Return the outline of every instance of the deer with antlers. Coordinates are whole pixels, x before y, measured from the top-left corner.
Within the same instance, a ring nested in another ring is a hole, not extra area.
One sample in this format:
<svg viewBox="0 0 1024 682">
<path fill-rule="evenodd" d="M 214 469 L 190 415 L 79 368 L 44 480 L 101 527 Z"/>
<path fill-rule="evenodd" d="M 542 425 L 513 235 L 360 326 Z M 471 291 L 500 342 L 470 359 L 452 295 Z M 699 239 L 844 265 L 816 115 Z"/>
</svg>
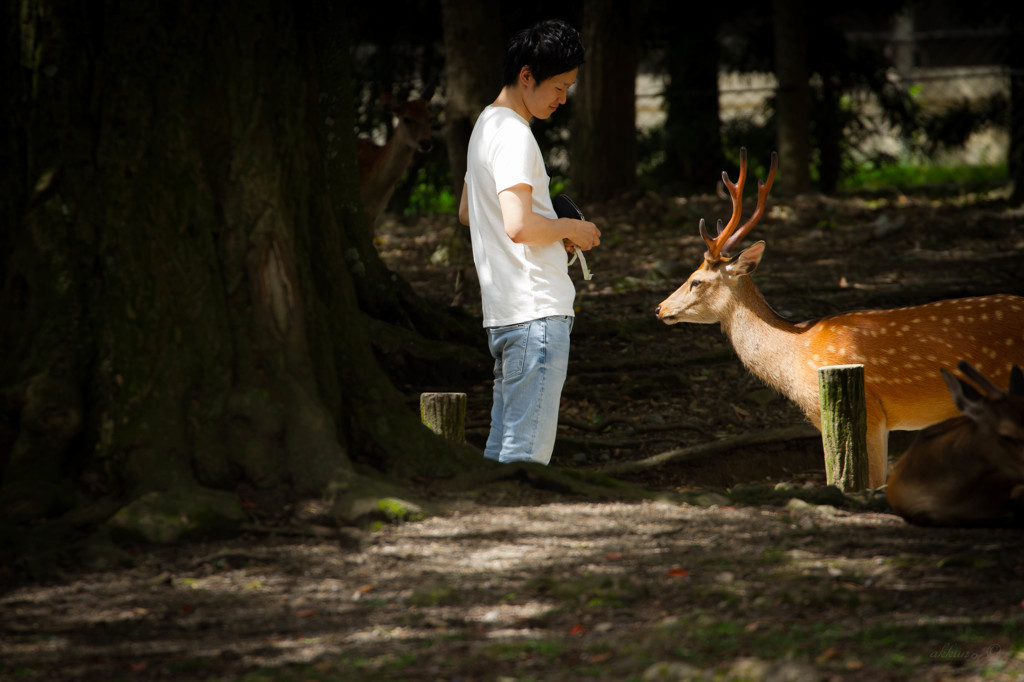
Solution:
<svg viewBox="0 0 1024 682">
<path fill-rule="evenodd" d="M 960 415 L 922 430 L 894 467 L 886 488 L 886 496 L 892 509 L 906 520 L 919 525 L 956 526 L 1018 525 L 1024 522 L 1024 374 L 1018 366 L 1012 367 L 1008 391 L 1001 390 L 967 362 L 959 362 L 960 373 L 974 381 L 974 386 L 942 368 L 941 373 Z"/>
<path fill-rule="evenodd" d="M 408 169 L 416 153 L 425 153 L 432 149 L 432 117 L 428 102 L 433 93 L 432 86 L 419 98 L 396 104 L 391 93 L 382 93 L 381 100 L 384 108 L 398 119 L 392 134 L 383 146 L 366 139 L 358 138 L 357 145 L 361 198 L 368 224 L 374 226 L 394 193 L 396 185 Z"/>
<path fill-rule="evenodd" d="M 698 229 L 707 247 L 703 262 L 677 290 L 656 307 L 656 314 L 664 323 L 719 323 L 745 367 L 797 404 L 816 427 L 821 429 L 817 368 L 842 364 L 864 364 L 869 485 L 880 488 L 886 479 L 889 430 L 917 430 L 956 415 L 956 409 L 937 370 L 954 367 L 961 357 L 987 372 L 995 382 L 1007 378 L 1012 364 L 1024 364 L 1024 297 L 996 295 L 940 301 L 898 309 L 845 312 L 820 319 L 796 323 L 779 316 L 764 299 L 751 278 L 765 251 L 762 240 L 733 255 L 738 244 L 761 218 L 778 165 L 777 155 L 773 153 L 767 182 L 758 181 L 757 206 L 750 218 L 740 227 L 743 188 L 746 178 L 746 149 L 741 149 L 738 180 L 733 184 L 725 172 L 721 175 L 733 201 L 732 217 L 724 227 L 719 220 L 717 237 L 710 238 L 701 219 Z"/>
</svg>

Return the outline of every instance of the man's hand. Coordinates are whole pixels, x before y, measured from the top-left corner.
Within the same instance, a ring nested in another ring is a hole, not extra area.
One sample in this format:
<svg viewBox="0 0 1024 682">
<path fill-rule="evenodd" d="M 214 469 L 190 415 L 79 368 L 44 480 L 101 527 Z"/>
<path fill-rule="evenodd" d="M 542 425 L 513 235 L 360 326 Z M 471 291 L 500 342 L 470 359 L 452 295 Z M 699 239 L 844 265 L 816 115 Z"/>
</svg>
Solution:
<svg viewBox="0 0 1024 682">
<path fill-rule="evenodd" d="M 576 220 L 567 218 L 563 218 L 559 221 L 567 221 L 572 223 L 572 236 L 567 238 L 572 244 L 585 251 L 587 251 L 600 244 L 600 237 L 601 233 L 594 223 L 584 220 Z"/>
</svg>

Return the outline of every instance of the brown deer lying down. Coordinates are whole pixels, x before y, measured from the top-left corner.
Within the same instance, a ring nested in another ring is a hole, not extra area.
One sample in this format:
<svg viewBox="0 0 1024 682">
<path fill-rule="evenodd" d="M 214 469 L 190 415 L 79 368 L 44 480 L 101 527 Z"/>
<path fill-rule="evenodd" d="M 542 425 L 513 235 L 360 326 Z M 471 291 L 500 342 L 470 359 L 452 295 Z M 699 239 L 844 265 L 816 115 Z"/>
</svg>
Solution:
<svg viewBox="0 0 1024 682">
<path fill-rule="evenodd" d="M 710 238 L 701 219 L 699 229 L 707 248 L 703 262 L 676 291 L 659 305 L 655 314 L 668 325 L 683 322 L 706 324 L 719 323 L 742 362 L 751 372 L 796 403 L 814 425 L 820 429 L 820 406 L 817 371 L 819 367 L 846 364 L 864 364 L 869 482 L 872 487 L 881 487 L 886 479 L 888 432 L 892 430 L 918 430 L 958 414 L 939 376 L 939 368 L 953 368 L 959 359 L 966 359 L 1001 384 L 1014 364 L 1024 365 L 1024 298 L 1004 294 L 941 301 L 899 309 L 844 312 L 820 319 L 796 323 L 780 317 L 764 299 L 751 278 L 765 251 L 763 240 L 736 254 L 735 248 L 764 212 L 765 202 L 778 166 L 774 152 L 767 183 L 759 182 L 757 206 L 750 218 L 740 227 L 742 191 L 746 176 L 746 151 L 741 149 L 739 176 L 735 185 L 723 171 L 723 180 L 732 197 L 733 215 L 724 229 L 719 221 L 717 238 Z"/>
<path fill-rule="evenodd" d="M 896 513 L 914 524 L 942 526 L 1019 525 L 1024 521 L 1024 375 L 1019 367 L 1013 366 L 1008 392 L 999 389 L 965 361 L 957 367 L 981 389 L 981 394 L 970 384 L 942 369 L 942 374 L 961 416 L 938 423 L 922 431 L 894 467 L 886 491 L 887 500 Z"/>
</svg>

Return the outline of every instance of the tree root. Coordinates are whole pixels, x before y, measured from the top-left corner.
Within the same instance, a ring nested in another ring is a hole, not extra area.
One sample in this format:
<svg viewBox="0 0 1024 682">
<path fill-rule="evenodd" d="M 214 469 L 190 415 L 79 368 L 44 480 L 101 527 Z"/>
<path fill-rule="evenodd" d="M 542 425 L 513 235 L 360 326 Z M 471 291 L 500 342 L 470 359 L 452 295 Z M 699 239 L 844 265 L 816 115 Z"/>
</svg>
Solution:
<svg viewBox="0 0 1024 682">
<path fill-rule="evenodd" d="M 731 438 L 722 439 L 687 447 L 674 449 L 639 460 L 612 464 L 601 469 L 600 473 L 612 475 L 652 469 L 673 462 L 698 460 L 710 455 L 746 446 L 808 438 L 820 438 L 820 432 L 809 424 L 800 424 L 769 431 L 752 432 Z"/>
</svg>

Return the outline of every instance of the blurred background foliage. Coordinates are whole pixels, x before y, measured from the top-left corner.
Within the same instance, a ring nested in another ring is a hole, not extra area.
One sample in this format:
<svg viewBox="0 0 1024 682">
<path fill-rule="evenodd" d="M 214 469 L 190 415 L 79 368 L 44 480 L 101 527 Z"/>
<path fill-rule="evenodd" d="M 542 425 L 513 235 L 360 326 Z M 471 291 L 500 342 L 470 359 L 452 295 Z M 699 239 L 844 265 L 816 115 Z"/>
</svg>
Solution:
<svg viewBox="0 0 1024 682">
<path fill-rule="evenodd" d="M 810 190 L 831 193 L 892 188 L 907 191 L 923 186 L 992 187 L 1007 183 L 1011 120 L 1010 76 L 1013 71 L 1014 18 L 1008 5 L 982 0 L 972 3 L 938 0 L 915 2 L 867 1 L 854 4 L 798 3 L 807 14 L 806 64 L 810 75 L 809 102 Z M 644 0 L 633 4 L 637 30 L 589 38 L 596 41 L 634 41 L 638 56 L 635 91 L 636 189 L 660 193 L 711 192 L 717 175 L 697 174 L 689 159 L 711 158 L 719 169 L 734 169 L 738 148 L 775 149 L 778 134 L 776 60 L 772 3 L 736 2 L 728 6 L 688 6 Z M 384 142 L 392 127 L 391 115 L 380 106 L 379 93 L 389 91 L 400 98 L 414 96 L 428 83 L 438 83 L 436 129 L 443 130 L 445 97 L 443 20 L 437 2 L 416 0 L 395 4 L 352 3 L 349 12 L 356 133 Z M 444 145 L 438 143 L 430 153 L 417 157 L 389 205 L 395 213 L 451 212 L 455 210 L 451 166 Z M 589 0 L 501 3 L 498 13 L 502 39 L 540 19 L 559 17 L 581 27 Z M 556 187 L 572 189 L 569 143 L 573 118 L 571 97 L 565 110 L 546 122 L 533 122 Z M 718 138 L 699 133 L 692 122 L 717 100 Z M 701 89 L 694 76 L 698 63 L 709 61 L 718 74 L 717 83 Z M 753 172 L 764 155 L 751 154 Z M 501 89 L 496 81 L 487 102 Z"/>
</svg>

